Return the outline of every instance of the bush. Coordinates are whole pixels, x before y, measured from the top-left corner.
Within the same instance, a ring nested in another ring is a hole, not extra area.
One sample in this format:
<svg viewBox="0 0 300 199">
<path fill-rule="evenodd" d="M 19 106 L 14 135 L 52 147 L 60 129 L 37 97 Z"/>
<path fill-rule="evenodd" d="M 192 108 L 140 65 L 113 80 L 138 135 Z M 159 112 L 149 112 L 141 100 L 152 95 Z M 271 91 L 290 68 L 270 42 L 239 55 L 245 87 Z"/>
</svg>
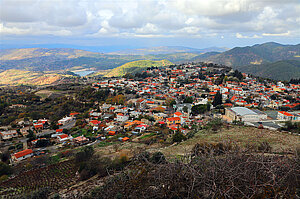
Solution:
<svg viewBox="0 0 300 199">
<path fill-rule="evenodd" d="M 180 142 L 186 140 L 186 138 L 182 132 L 178 131 L 176 131 L 176 132 L 173 136 L 172 138 L 173 142 Z"/>
<path fill-rule="evenodd" d="M 83 161 L 80 165 L 79 171 L 80 175 L 80 180 L 84 180 L 88 179 L 93 176 L 97 174 L 101 177 L 104 177 L 108 175 L 108 171 L 113 170 L 122 170 L 127 163 L 128 159 L 128 157 L 124 158 L 124 156 L 119 157 L 121 158 L 116 158 L 113 160 L 112 160 L 109 158 L 105 157 L 93 156 L 94 157 L 84 163 Z"/>
<path fill-rule="evenodd" d="M 258 150 L 264 152 L 271 152 L 272 148 L 268 142 L 264 141 L 265 142 L 261 142 L 258 147 Z"/>
<path fill-rule="evenodd" d="M 198 143 L 193 147 L 192 152 L 192 157 L 196 156 L 205 155 L 213 154 L 216 155 L 220 155 L 225 153 L 228 152 L 233 149 L 232 145 L 227 143 L 208 143 L 204 142 L 202 143 Z"/>
<path fill-rule="evenodd" d="M 160 152 L 157 152 L 153 153 L 151 158 L 150 161 L 155 164 L 159 164 L 167 162 L 166 161 L 164 154 Z"/>
<path fill-rule="evenodd" d="M 236 151 L 231 153 L 225 153 L 221 156 L 205 155 L 200 155 L 197 161 L 188 162 L 179 160 L 158 165 L 154 165 L 150 163 L 140 163 L 139 166 L 132 166 L 130 170 L 126 170 L 117 175 L 113 175 L 105 181 L 103 186 L 93 190 L 91 195 L 86 198 L 114 198 L 118 195 L 128 198 L 141 198 L 141 196 L 146 196 L 146 198 L 299 198 L 298 186 L 300 187 L 299 173 L 300 165 L 293 159 L 286 156 L 266 156 Z"/>
<path fill-rule="evenodd" d="M 5 175 L 9 175 L 13 173 L 13 168 L 9 165 L 2 162 L 0 162 L 0 176 Z"/>
<path fill-rule="evenodd" d="M 89 160 L 93 155 L 94 153 L 94 148 L 91 146 L 85 146 L 87 147 L 83 147 L 80 152 L 78 152 L 75 156 L 75 161 L 78 163 Z"/>
<path fill-rule="evenodd" d="M 210 121 L 209 121 L 205 127 L 207 128 L 205 129 L 210 129 L 214 131 L 217 131 L 222 127 L 223 123 L 221 119 L 214 119 Z"/>
</svg>

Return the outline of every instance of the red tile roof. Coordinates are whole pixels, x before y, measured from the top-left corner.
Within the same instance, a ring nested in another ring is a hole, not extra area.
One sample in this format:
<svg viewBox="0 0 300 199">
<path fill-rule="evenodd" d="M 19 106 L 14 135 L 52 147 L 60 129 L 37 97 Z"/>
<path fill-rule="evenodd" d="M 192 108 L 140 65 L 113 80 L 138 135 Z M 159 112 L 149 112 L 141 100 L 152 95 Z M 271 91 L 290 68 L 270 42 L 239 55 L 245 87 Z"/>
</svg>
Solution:
<svg viewBox="0 0 300 199">
<path fill-rule="evenodd" d="M 15 157 L 18 158 L 28 155 L 34 152 L 33 151 L 32 149 L 27 149 L 22 151 L 21 151 L 14 154 Z"/>
<path fill-rule="evenodd" d="M 66 134 L 61 134 L 63 135 L 59 135 L 57 136 L 61 139 L 67 138 L 69 136 Z"/>
</svg>

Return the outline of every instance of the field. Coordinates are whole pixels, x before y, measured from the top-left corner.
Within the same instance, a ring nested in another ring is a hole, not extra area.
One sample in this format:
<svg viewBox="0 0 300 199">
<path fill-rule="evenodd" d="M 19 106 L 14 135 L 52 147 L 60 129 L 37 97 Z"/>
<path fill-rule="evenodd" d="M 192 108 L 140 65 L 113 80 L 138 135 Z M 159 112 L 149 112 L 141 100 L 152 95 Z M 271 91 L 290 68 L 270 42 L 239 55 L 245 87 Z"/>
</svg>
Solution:
<svg viewBox="0 0 300 199">
<path fill-rule="evenodd" d="M 0 196 L 7 196 L 12 197 L 20 194 L 23 195 L 32 191 L 45 187 L 50 188 L 54 191 L 67 187 L 71 184 L 75 182 L 75 174 L 77 170 L 73 160 L 68 160 L 70 161 L 65 161 L 42 168 L 32 170 L 22 173 L 15 177 L 6 181 L 2 182 L 0 185 Z"/>
</svg>

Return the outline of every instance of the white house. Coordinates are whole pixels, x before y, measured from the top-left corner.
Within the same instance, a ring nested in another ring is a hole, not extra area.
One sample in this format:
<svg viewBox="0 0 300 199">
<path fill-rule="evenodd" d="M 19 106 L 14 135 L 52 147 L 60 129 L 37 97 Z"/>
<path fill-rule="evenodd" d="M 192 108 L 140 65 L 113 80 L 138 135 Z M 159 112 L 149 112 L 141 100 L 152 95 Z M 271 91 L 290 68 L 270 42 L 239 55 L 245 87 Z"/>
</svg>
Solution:
<svg viewBox="0 0 300 199">
<path fill-rule="evenodd" d="M 135 128 L 135 130 L 139 130 L 141 133 L 141 131 L 145 131 L 147 128 L 148 127 L 150 126 L 145 124 L 141 124 L 139 125 Z"/>
<path fill-rule="evenodd" d="M 16 130 L 7 130 L 9 131 L 4 131 L 0 132 L 0 136 L 2 140 L 7 140 L 13 138 L 18 137 L 18 134 Z"/>
<path fill-rule="evenodd" d="M 11 160 L 14 162 L 16 161 L 20 161 L 33 156 L 34 154 L 32 149 L 27 149 L 16 153 L 11 156 Z"/>
<path fill-rule="evenodd" d="M 65 117 L 60 120 L 58 122 L 59 125 L 63 125 L 67 124 L 73 120 L 73 117 Z"/>
<path fill-rule="evenodd" d="M 57 138 L 58 142 L 63 143 L 61 142 L 70 141 L 74 138 L 70 135 L 64 134 L 63 134 L 59 135 L 57 135 Z"/>
<path fill-rule="evenodd" d="M 234 107 L 232 108 L 226 108 L 225 113 L 226 117 L 230 119 L 232 121 L 237 121 L 252 122 L 256 122 L 261 121 L 267 119 L 267 114 L 264 113 L 258 110 L 251 110 L 247 108 L 243 107 Z"/>
<path fill-rule="evenodd" d="M 128 120 L 129 118 L 130 117 L 126 116 L 122 113 L 118 113 L 117 116 L 116 120 L 119 122 L 124 122 Z"/>
<path fill-rule="evenodd" d="M 289 121 L 287 120 L 294 121 L 299 121 L 300 119 L 300 114 L 298 113 L 291 113 L 283 111 L 278 111 L 277 118 L 279 120 L 284 120 Z"/>
</svg>

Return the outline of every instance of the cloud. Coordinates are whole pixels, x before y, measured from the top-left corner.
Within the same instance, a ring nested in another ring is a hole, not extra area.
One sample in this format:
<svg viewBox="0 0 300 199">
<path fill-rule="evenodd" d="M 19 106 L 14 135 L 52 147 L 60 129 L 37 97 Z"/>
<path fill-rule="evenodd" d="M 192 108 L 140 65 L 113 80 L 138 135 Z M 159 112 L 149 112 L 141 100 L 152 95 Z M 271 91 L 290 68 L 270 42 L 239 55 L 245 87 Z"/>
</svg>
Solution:
<svg viewBox="0 0 300 199">
<path fill-rule="evenodd" d="M 266 36 L 289 36 L 292 34 L 290 33 L 292 32 L 288 31 L 284 33 L 264 33 L 261 35 Z"/>
<path fill-rule="evenodd" d="M 280 0 L 262 0 L 258 1 L 248 0 L 176 0 L 120 0 L 116 1 L 98 0 L 0 0 L 0 19 L 1 27 L 0 31 L 1 35 L 46 35 L 63 36 L 90 37 L 162 37 L 218 37 L 226 35 L 233 35 L 237 38 L 250 39 L 273 36 L 282 37 L 299 37 L 300 17 L 300 7 L 299 0 L 285 0 L 284 3 Z"/>
<path fill-rule="evenodd" d="M 250 38 L 262 38 L 262 36 L 260 36 L 256 35 L 256 34 L 252 36 L 248 36 L 240 34 L 241 33 L 236 33 L 236 38 L 243 38 L 247 39 Z"/>
</svg>

